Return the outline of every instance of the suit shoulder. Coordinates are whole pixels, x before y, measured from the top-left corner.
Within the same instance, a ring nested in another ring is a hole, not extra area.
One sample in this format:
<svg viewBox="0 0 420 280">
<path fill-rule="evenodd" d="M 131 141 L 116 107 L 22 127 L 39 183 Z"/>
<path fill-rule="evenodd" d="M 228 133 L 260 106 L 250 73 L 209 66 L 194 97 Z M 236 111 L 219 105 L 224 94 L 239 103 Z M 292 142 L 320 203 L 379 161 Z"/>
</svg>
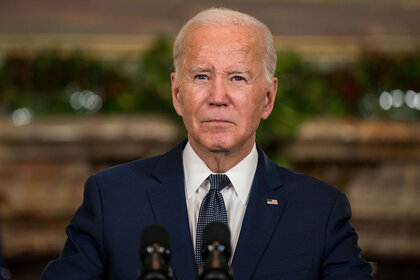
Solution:
<svg viewBox="0 0 420 280">
<path fill-rule="evenodd" d="M 109 167 L 94 174 L 91 176 L 97 181 L 104 181 L 116 179 L 123 180 L 128 180 L 134 177 L 140 177 L 138 176 L 145 177 L 150 176 L 153 168 L 161 156 L 156 156 L 148 158 L 140 159 L 129 162 L 124 163 Z"/>
<path fill-rule="evenodd" d="M 318 179 L 308 175 L 291 170 L 287 168 L 281 167 L 276 165 L 276 169 L 282 181 L 282 186 L 287 193 L 298 195 L 300 197 L 305 197 L 313 199 L 319 198 L 328 199 L 334 199 L 342 193 L 340 190 Z"/>
<path fill-rule="evenodd" d="M 97 178 L 109 178 L 116 177 L 123 178 L 126 176 L 135 176 L 136 178 L 145 176 L 146 177 L 150 176 L 155 168 L 166 168 L 169 166 L 160 166 L 164 163 L 171 162 L 176 162 L 178 165 L 181 158 L 181 152 L 186 143 L 186 138 L 174 147 L 165 153 L 155 156 L 136 160 L 129 162 L 116 165 L 95 173 L 92 177 Z"/>
</svg>

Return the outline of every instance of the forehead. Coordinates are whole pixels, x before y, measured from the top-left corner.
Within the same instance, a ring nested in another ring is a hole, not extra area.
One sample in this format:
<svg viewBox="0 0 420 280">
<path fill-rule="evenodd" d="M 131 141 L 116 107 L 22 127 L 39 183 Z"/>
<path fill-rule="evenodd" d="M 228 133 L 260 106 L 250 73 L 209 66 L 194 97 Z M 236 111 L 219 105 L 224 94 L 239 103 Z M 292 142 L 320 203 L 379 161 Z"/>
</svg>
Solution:
<svg viewBox="0 0 420 280">
<path fill-rule="evenodd" d="M 227 26 L 205 25 L 192 27 L 186 36 L 184 43 L 185 50 L 184 62 L 188 64 L 192 62 L 198 63 L 210 60 L 219 60 L 225 62 L 249 63 L 252 61 L 258 61 L 262 59 L 263 51 L 262 36 L 261 31 L 254 27 L 246 26 Z"/>
</svg>

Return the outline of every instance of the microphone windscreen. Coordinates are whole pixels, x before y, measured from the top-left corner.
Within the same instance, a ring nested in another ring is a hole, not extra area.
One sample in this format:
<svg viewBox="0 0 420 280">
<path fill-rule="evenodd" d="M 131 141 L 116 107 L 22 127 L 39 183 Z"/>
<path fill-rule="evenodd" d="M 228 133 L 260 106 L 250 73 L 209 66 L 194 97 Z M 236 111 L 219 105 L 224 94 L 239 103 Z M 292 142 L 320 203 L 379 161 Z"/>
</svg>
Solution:
<svg viewBox="0 0 420 280">
<path fill-rule="evenodd" d="M 223 223 L 217 222 L 212 222 L 205 227 L 203 231 L 203 248 L 207 247 L 208 245 L 214 243 L 212 242 L 217 241 L 219 242 L 226 247 L 226 249 L 230 251 L 231 250 L 230 241 L 230 232 L 228 226 Z"/>
<path fill-rule="evenodd" d="M 167 248 L 165 249 L 170 249 L 170 239 L 168 231 L 162 226 L 157 224 L 152 224 L 154 225 L 150 225 L 143 229 L 140 239 L 140 250 L 142 250 L 149 246 L 150 246 L 156 243 L 163 247 Z"/>
</svg>

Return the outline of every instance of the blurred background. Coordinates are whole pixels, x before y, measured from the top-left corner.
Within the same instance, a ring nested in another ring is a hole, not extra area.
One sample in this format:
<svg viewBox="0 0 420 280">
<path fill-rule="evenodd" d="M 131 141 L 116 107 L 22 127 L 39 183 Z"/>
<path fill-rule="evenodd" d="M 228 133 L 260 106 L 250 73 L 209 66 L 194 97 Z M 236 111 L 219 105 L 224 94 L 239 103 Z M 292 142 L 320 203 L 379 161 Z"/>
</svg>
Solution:
<svg viewBox="0 0 420 280">
<path fill-rule="evenodd" d="M 172 69 L 171 52 L 173 40 L 182 23 L 202 9 L 214 6 L 225 6 L 249 13 L 266 23 L 274 34 L 278 57 L 277 76 L 279 80 L 278 98 L 272 116 L 260 126 L 258 142 L 278 164 L 315 176 L 343 190 L 349 197 L 353 210 L 352 222 L 358 233 L 363 256 L 374 265 L 376 279 L 418 279 L 420 272 L 420 1 L 416 0 L 259 0 L 202 1 L 124 0 L 0 0 L 0 231 L 4 257 L 7 269 L 1 272 L 15 280 L 38 279 L 47 262 L 58 256 L 65 241 L 65 228 L 82 199 L 84 181 L 93 173 L 112 165 L 165 152 L 186 135 L 182 123 L 172 108 L 169 75 Z"/>
</svg>

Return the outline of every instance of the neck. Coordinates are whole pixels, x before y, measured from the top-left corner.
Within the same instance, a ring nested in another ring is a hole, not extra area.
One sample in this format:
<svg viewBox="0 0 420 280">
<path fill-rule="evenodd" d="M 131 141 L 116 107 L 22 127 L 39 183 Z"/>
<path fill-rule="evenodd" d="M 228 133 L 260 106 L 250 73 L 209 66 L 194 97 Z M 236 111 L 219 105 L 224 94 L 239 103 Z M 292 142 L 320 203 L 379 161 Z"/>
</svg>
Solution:
<svg viewBox="0 0 420 280">
<path fill-rule="evenodd" d="M 196 153 L 204 162 L 213 173 L 225 173 L 245 158 L 251 151 L 254 145 L 255 137 L 250 141 L 249 141 L 243 145 L 239 148 L 234 149 L 230 150 L 216 151 L 211 151 L 199 145 L 195 142 L 189 139 L 189 142 L 192 148 Z"/>
</svg>

